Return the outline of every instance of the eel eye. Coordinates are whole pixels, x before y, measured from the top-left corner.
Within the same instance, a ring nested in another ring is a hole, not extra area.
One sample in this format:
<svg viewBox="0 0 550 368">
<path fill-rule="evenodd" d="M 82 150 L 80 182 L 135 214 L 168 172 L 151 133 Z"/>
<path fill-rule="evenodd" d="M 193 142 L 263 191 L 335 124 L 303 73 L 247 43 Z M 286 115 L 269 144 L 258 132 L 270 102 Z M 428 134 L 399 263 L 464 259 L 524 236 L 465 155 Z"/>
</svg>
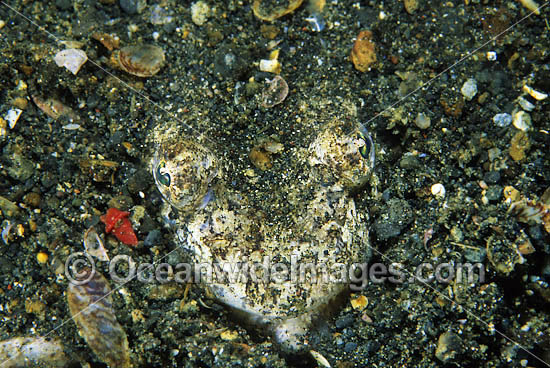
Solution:
<svg viewBox="0 0 550 368">
<path fill-rule="evenodd" d="M 156 175 L 158 179 L 157 179 L 159 183 L 165 186 L 170 186 L 171 182 L 171 178 L 169 173 L 164 172 L 165 164 L 165 162 L 160 162 L 156 169 Z"/>
<path fill-rule="evenodd" d="M 364 144 L 358 149 L 360 154 L 364 159 L 368 160 L 368 164 L 371 169 L 374 168 L 375 161 L 375 157 L 374 144 L 372 139 L 370 135 L 366 129 L 362 125 L 357 134 L 357 138 L 363 141 Z"/>
<path fill-rule="evenodd" d="M 371 146 L 372 142 L 371 140 L 365 137 L 363 133 L 359 132 L 356 137 L 364 142 L 364 144 L 359 149 L 359 151 L 362 157 L 366 159 L 369 159 L 369 155 L 370 151 L 372 148 Z"/>
</svg>

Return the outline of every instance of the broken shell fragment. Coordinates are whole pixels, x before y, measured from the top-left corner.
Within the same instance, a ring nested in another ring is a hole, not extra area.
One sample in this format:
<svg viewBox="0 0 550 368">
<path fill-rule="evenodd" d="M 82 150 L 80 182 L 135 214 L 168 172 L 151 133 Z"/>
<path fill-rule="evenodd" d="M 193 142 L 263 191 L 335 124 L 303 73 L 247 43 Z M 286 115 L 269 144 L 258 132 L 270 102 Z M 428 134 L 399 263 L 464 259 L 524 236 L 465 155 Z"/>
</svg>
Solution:
<svg viewBox="0 0 550 368">
<path fill-rule="evenodd" d="M 277 59 L 261 59 L 260 62 L 259 67 L 261 71 L 266 72 L 277 74 L 281 73 L 281 65 Z"/>
<path fill-rule="evenodd" d="M 262 106 L 266 108 L 270 108 L 283 102 L 287 96 L 289 91 L 288 85 L 282 77 L 277 75 L 272 80 L 268 81 L 269 87 L 262 92 Z"/>
<path fill-rule="evenodd" d="M 102 44 L 107 50 L 112 51 L 119 48 L 120 40 L 120 39 L 117 35 L 113 34 L 101 33 L 97 32 L 93 34 L 92 33 L 92 38 L 96 40 Z"/>
<path fill-rule="evenodd" d="M 165 60 L 165 56 L 164 51 L 160 47 L 152 45 L 135 45 L 133 46 L 127 46 L 121 49 L 120 51 L 113 54 L 114 61 L 120 68 L 130 74 L 142 77 L 149 77 L 158 73 L 164 64 Z"/>
<path fill-rule="evenodd" d="M 519 111 L 514 114 L 513 119 L 513 125 L 518 129 L 525 132 L 526 131 L 530 130 L 532 124 L 531 123 L 531 118 L 529 114 L 524 111 Z"/>
<path fill-rule="evenodd" d="M 270 11 L 265 9 L 268 7 L 262 6 L 262 0 L 255 0 L 252 6 L 253 14 L 258 18 L 265 21 L 272 21 L 293 12 L 302 4 L 303 0 L 290 0 L 287 6 L 274 7 Z"/>
<path fill-rule="evenodd" d="M 530 96 L 539 101 L 542 100 L 546 99 L 548 96 L 548 94 L 541 92 L 538 91 L 527 85 L 524 85 L 522 89 L 524 89 L 522 90 L 530 95 Z"/>
<path fill-rule="evenodd" d="M 9 109 L 4 119 L 8 122 L 10 129 L 14 128 L 21 115 L 23 111 L 20 109 L 14 108 L 16 109 Z"/>
<path fill-rule="evenodd" d="M 112 306 L 111 289 L 106 279 L 98 272 L 89 268 L 81 271 L 93 275 L 85 284 L 69 283 L 67 294 L 67 300 L 72 318 L 78 327 L 79 333 L 86 341 L 88 345 L 101 361 L 112 367 L 123 368 L 131 367 L 127 336 L 124 330 L 117 320 Z"/>
<path fill-rule="evenodd" d="M 264 139 L 259 142 L 256 146 L 252 148 L 251 152 L 249 153 L 249 157 L 254 166 L 263 171 L 270 169 L 272 165 L 271 155 L 283 151 L 284 147 L 282 144 L 268 139 Z"/>
<path fill-rule="evenodd" d="M 62 344 L 58 341 L 54 339 L 37 338 L 29 337 L 16 337 L 11 339 L 0 342 L 0 360 L 3 368 L 30 367 L 37 367 L 60 368 L 68 366 L 71 362 L 63 350 Z"/>
<path fill-rule="evenodd" d="M 79 120 L 79 116 L 69 107 L 65 105 L 61 102 L 55 98 L 51 98 L 45 99 L 39 96 L 33 95 L 32 97 L 33 101 L 40 110 L 44 112 L 47 116 L 53 119 L 57 119 L 62 117 L 66 117 L 70 121 Z"/>
<path fill-rule="evenodd" d="M 97 233 L 94 227 L 92 226 L 85 232 L 83 241 L 86 252 L 93 256 L 101 261 L 110 261 L 108 256 L 102 240 Z"/>
<path fill-rule="evenodd" d="M 540 15 L 540 8 L 538 4 L 533 0 L 519 0 L 520 3 L 527 9 L 531 12 L 537 15 Z"/>
<path fill-rule="evenodd" d="M 86 54 L 84 51 L 77 49 L 67 49 L 59 52 L 55 55 L 54 60 L 59 67 L 64 67 L 76 75 L 82 66 L 88 59 Z"/>
</svg>

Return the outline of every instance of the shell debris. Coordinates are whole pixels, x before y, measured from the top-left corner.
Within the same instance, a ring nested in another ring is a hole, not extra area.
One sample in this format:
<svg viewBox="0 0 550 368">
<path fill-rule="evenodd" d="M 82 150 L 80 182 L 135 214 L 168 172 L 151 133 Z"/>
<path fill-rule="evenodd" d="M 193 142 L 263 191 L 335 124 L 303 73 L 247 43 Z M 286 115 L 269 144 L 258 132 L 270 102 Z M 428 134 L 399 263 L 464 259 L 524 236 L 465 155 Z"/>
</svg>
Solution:
<svg viewBox="0 0 550 368">
<path fill-rule="evenodd" d="M 527 85 L 524 85 L 522 89 L 523 91 L 527 93 L 532 97 L 538 101 L 546 99 L 548 96 L 548 94 L 541 92 L 538 91 Z"/>
<path fill-rule="evenodd" d="M 7 115 L 6 113 L 5 119 L 8 123 L 10 130 L 14 128 L 22 113 L 21 109 L 14 108 L 16 109 L 12 109 L 8 110 Z"/>
<path fill-rule="evenodd" d="M 158 73 L 164 64 L 165 60 L 165 55 L 163 49 L 154 45 L 145 44 L 143 45 L 136 45 L 124 47 L 112 55 L 112 59 L 121 69 L 130 74 L 140 77 L 150 77 Z"/>
<path fill-rule="evenodd" d="M 101 361 L 112 367 L 127 368 L 131 367 L 127 336 L 123 328 L 118 322 L 112 306 L 111 288 L 105 277 L 95 270 L 87 268 L 80 271 L 81 274 L 92 275 L 86 283 L 78 284 L 73 282 L 69 283 L 67 294 L 67 300 L 72 318 L 75 322 L 81 335 L 86 341 L 88 345 Z"/>
<path fill-rule="evenodd" d="M 64 67 L 75 75 L 76 75 L 81 68 L 88 59 L 86 54 L 84 51 L 77 49 L 67 49 L 59 52 L 55 55 L 54 60 L 56 64 L 60 67 Z"/>
<path fill-rule="evenodd" d="M 537 15 L 540 15 L 540 8 L 538 4 L 533 0 L 519 0 L 520 3 L 527 9 Z"/>
<path fill-rule="evenodd" d="M 33 367 L 38 367 L 61 368 L 66 367 L 72 362 L 64 352 L 62 344 L 57 339 L 48 339 L 37 337 L 17 337 L 6 340 L 0 342 L 0 360 L 2 368 Z"/>
</svg>

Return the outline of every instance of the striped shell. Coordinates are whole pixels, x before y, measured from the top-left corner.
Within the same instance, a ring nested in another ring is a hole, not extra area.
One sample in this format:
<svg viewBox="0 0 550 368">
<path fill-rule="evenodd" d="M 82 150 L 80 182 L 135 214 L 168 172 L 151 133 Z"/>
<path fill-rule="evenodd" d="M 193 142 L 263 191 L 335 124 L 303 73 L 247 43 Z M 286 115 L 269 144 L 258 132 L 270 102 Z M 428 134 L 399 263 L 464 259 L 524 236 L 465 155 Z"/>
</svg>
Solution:
<svg viewBox="0 0 550 368">
<path fill-rule="evenodd" d="M 127 337 L 124 330 L 117 320 L 112 306 L 111 289 L 106 278 L 96 271 L 88 269 L 81 272 L 93 272 L 93 275 L 89 281 L 81 285 L 70 283 L 67 292 L 67 299 L 71 315 L 76 324 L 81 335 L 100 360 L 112 367 L 123 368 L 131 367 Z"/>
<path fill-rule="evenodd" d="M 114 54 L 115 60 L 119 67 L 128 73 L 134 75 L 141 77 L 149 77 L 158 73 L 164 64 L 165 60 L 165 56 L 164 51 L 160 47 L 152 45 L 135 45 L 123 47 L 119 52 Z"/>
</svg>

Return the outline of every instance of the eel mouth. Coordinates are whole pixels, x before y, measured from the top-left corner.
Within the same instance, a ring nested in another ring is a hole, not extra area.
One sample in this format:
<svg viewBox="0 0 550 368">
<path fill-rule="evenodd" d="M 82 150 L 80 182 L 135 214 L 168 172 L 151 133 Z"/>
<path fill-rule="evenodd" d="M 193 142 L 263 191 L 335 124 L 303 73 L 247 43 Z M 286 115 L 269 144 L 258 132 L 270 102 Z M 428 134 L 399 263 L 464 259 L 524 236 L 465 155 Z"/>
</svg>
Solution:
<svg viewBox="0 0 550 368">
<path fill-rule="evenodd" d="M 293 356 L 307 354 L 314 348 L 313 337 L 318 331 L 318 327 L 331 318 L 339 311 L 348 299 L 351 291 L 348 285 L 343 284 L 341 290 L 331 296 L 327 296 L 318 301 L 308 312 L 296 315 L 288 315 L 264 314 L 252 310 L 240 308 L 219 299 L 217 301 L 227 308 L 231 315 L 237 322 L 251 333 L 257 336 L 267 337 L 271 338 L 275 346 L 285 355 Z"/>
</svg>

